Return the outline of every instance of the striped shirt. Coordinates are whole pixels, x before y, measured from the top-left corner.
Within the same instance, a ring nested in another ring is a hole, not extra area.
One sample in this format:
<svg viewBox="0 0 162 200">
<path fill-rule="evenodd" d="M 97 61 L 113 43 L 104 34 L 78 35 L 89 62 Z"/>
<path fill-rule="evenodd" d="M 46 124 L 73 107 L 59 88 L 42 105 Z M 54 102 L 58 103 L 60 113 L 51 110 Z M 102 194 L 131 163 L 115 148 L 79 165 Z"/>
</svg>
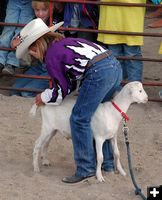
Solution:
<svg viewBox="0 0 162 200">
<path fill-rule="evenodd" d="M 41 95 L 42 101 L 47 104 L 47 103 L 51 103 L 57 105 L 59 105 L 65 97 L 65 96 L 69 94 L 76 89 L 77 85 L 77 81 L 81 79 L 85 70 L 85 66 L 87 65 L 88 61 L 92 59 L 95 56 L 105 51 L 106 51 L 106 49 L 99 45 L 81 38 L 65 38 L 60 41 L 56 42 L 53 42 L 49 47 L 46 53 L 45 57 L 45 61 L 48 72 L 52 79 L 53 83 L 53 87 L 50 89 L 46 89 Z"/>
</svg>

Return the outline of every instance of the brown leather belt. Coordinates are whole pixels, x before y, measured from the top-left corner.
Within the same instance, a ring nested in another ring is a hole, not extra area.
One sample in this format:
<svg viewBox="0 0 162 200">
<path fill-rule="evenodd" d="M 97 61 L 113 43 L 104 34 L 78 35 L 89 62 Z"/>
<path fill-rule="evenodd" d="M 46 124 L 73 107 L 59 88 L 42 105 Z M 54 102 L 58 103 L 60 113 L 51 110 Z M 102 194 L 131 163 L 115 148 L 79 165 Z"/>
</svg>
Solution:
<svg viewBox="0 0 162 200">
<path fill-rule="evenodd" d="M 90 60 L 86 66 L 88 68 L 92 66 L 94 64 L 98 62 L 107 57 L 109 57 L 112 53 L 112 51 L 107 51 L 105 52 L 104 52 L 96 56 Z"/>
</svg>

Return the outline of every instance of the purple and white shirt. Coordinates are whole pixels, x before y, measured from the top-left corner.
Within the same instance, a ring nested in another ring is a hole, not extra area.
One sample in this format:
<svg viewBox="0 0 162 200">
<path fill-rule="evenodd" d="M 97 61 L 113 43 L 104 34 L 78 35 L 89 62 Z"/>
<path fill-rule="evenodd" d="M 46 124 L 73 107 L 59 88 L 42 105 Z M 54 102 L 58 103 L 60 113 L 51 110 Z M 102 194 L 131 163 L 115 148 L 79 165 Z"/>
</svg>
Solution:
<svg viewBox="0 0 162 200">
<path fill-rule="evenodd" d="M 48 72 L 51 77 L 53 81 L 53 88 L 49 89 L 46 89 L 41 95 L 42 101 L 47 104 L 48 103 L 52 103 L 56 105 L 59 105 L 65 97 L 65 96 L 69 94 L 76 89 L 77 85 L 77 80 L 79 80 L 82 76 L 86 68 L 84 67 L 87 65 L 88 61 L 98 54 L 102 53 L 102 52 L 106 51 L 106 49 L 99 45 L 81 38 L 65 38 L 60 41 L 56 42 L 53 42 L 49 48 L 48 49 L 45 56 L 45 61 Z"/>
</svg>

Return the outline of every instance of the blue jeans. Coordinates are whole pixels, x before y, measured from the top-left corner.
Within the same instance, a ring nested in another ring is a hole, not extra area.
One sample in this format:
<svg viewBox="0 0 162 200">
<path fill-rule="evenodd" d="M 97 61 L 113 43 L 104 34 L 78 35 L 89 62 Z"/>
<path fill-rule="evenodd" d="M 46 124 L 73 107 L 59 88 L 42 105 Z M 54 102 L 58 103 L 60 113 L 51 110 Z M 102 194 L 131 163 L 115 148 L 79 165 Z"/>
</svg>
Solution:
<svg viewBox="0 0 162 200">
<path fill-rule="evenodd" d="M 74 157 L 76 165 L 76 175 L 78 176 L 85 177 L 90 176 L 95 174 L 96 168 L 96 158 L 95 151 L 93 143 L 93 135 L 90 124 L 91 119 L 99 104 L 105 100 L 110 99 L 115 91 L 119 86 L 122 79 L 122 72 L 120 64 L 112 55 L 92 65 L 85 73 L 84 79 L 81 86 L 79 95 L 76 102 L 71 114 L 70 121 L 72 135 L 72 139 L 74 151 Z M 104 162 L 103 166 L 105 170 L 113 169 L 113 159 L 112 150 L 108 141 L 106 141 L 103 146 Z"/>
<path fill-rule="evenodd" d="M 49 81 L 47 80 L 39 79 L 23 78 L 18 78 L 15 83 L 12 87 L 17 88 L 25 88 L 36 89 L 40 89 L 45 90 L 43 89 L 49 88 Z M 30 67 L 29 70 L 28 70 L 24 73 L 28 75 L 33 75 L 48 76 L 47 70 L 43 69 L 42 65 L 40 65 L 38 66 Z M 37 93 L 35 92 L 26 92 L 14 91 L 10 94 L 24 97 L 32 97 L 36 96 Z"/>
<path fill-rule="evenodd" d="M 8 23 L 18 23 L 25 24 L 32 20 L 34 16 L 33 10 L 31 4 L 31 0 L 9 0 L 7 7 L 6 14 L 5 22 Z M 18 27 L 10 26 L 5 26 L 2 33 L 0 37 L 0 46 L 3 47 L 10 47 L 12 38 L 19 33 L 22 28 Z M 19 67 L 19 60 L 17 59 L 14 51 L 6 51 L 0 50 L 0 63 L 4 65 L 6 64 L 10 64 L 14 66 Z"/>
<path fill-rule="evenodd" d="M 123 77 L 124 81 L 126 78 L 129 82 L 134 81 L 142 81 L 143 67 L 143 63 L 142 61 L 132 60 L 120 60 L 121 65 L 122 67 L 123 73 Z M 113 51 L 114 56 L 129 56 L 133 57 L 135 56 L 142 57 L 141 51 L 141 47 L 139 46 L 129 46 L 125 44 L 117 44 L 113 45 L 108 45 L 108 49 Z"/>
</svg>

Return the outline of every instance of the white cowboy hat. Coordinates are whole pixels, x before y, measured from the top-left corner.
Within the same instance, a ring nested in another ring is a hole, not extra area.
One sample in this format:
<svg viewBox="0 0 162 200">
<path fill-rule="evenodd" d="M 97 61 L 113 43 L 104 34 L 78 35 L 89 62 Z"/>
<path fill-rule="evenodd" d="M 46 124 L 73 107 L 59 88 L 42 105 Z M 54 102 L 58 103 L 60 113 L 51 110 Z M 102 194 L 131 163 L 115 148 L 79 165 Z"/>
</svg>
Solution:
<svg viewBox="0 0 162 200">
<path fill-rule="evenodd" d="M 28 51 L 28 47 L 39 38 L 45 34 L 51 31 L 53 32 L 57 30 L 60 26 L 62 26 L 64 22 L 61 22 L 56 24 L 49 28 L 43 21 L 42 19 L 39 18 L 35 19 L 30 22 L 22 29 L 20 33 L 20 37 L 22 41 L 18 47 L 17 46 L 16 53 L 16 57 L 21 60 Z"/>
</svg>

